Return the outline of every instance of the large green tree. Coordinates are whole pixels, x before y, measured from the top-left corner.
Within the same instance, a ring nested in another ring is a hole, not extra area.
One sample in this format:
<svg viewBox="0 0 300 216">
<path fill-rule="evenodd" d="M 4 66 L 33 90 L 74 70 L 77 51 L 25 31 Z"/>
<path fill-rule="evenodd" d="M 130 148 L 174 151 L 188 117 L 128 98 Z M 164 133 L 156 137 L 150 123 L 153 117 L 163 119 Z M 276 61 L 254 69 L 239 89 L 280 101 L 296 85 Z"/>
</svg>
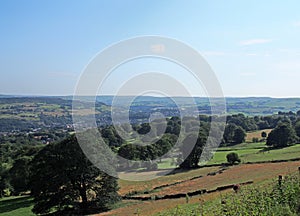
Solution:
<svg viewBox="0 0 300 216">
<path fill-rule="evenodd" d="M 267 138 L 267 140 L 266 145 L 276 147 L 285 147 L 292 144 L 296 142 L 297 138 L 295 131 L 290 124 L 286 123 L 280 123 L 280 124 L 270 132 Z"/>
<path fill-rule="evenodd" d="M 226 125 L 223 137 L 224 138 L 224 142 L 227 143 L 232 144 L 236 144 L 241 143 L 245 141 L 246 134 L 245 130 L 241 127 L 236 125 L 237 124 L 230 123 Z"/>
<path fill-rule="evenodd" d="M 198 167 L 199 160 L 203 150 L 203 148 L 206 143 L 208 135 L 207 131 L 201 128 L 199 132 L 199 134 L 192 133 L 187 135 L 183 141 L 183 144 L 181 148 L 181 152 L 184 159 L 184 161 L 180 164 L 180 168 L 188 169 L 189 168 L 194 168 Z M 193 149 L 190 151 L 188 150 Z"/>
<path fill-rule="evenodd" d="M 235 143 L 241 143 L 245 142 L 246 133 L 243 128 L 238 126 L 234 131 L 234 135 L 233 140 L 234 138 Z"/>
<path fill-rule="evenodd" d="M 32 172 L 30 185 L 35 204 L 32 211 L 37 214 L 43 214 L 52 211 L 62 212 L 67 211 L 79 212 L 81 214 L 87 214 L 92 209 L 97 211 L 106 210 L 109 204 L 118 200 L 117 191 L 118 187 L 116 178 L 110 176 L 96 168 L 86 157 L 83 153 L 74 134 L 68 138 L 57 144 L 50 144 L 43 149 L 36 155 L 31 164 Z"/>
</svg>

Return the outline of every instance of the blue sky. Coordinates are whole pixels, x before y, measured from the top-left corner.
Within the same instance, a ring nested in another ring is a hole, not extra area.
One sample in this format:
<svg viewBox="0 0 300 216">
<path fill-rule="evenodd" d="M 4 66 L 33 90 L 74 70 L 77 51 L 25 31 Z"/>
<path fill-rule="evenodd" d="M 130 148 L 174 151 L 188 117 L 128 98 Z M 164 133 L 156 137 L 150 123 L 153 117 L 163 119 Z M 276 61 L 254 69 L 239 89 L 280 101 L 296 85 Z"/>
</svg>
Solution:
<svg viewBox="0 0 300 216">
<path fill-rule="evenodd" d="M 147 35 L 156 35 L 169 37 L 177 39 L 188 44 L 202 54 L 215 72 L 226 96 L 261 96 L 284 97 L 300 97 L 300 1 L 198 1 L 148 1 L 144 0 L 70 1 L 28 1 L 2 0 L 0 4 L 0 71 L 1 75 L 0 86 L 0 94 L 59 95 L 68 95 L 73 93 L 78 79 L 82 71 L 89 61 L 100 51 L 108 46 L 121 40 L 133 37 Z M 173 73 L 180 80 L 185 78 L 184 73 Z M 122 73 L 117 79 L 126 79 L 126 73 Z M 113 93 L 108 84 L 105 93 Z M 141 70 L 146 68 L 148 63 L 144 63 Z M 129 71 L 129 67 L 123 69 Z"/>
</svg>

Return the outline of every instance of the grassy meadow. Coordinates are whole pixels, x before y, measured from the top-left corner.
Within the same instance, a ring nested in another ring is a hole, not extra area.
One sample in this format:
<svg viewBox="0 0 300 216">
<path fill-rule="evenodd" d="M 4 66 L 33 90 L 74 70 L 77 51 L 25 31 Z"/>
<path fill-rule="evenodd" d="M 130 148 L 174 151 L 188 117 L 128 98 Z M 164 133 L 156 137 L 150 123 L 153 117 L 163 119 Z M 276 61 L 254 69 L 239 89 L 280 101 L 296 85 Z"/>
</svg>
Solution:
<svg viewBox="0 0 300 216">
<path fill-rule="evenodd" d="M 266 148 L 265 142 L 252 143 L 246 142 L 238 145 L 219 148 L 212 159 L 206 164 L 210 166 L 203 165 L 203 167 L 186 171 L 178 170 L 168 175 L 164 175 L 167 170 L 175 166 L 170 164 L 172 160 L 164 160 L 160 163 L 158 171 L 149 171 L 155 176 L 162 176 L 149 181 L 133 181 L 119 180 L 119 193 L 121 196 L 138 197 L 151 197 L 150 201 L 130 200 L 124 200 L 113 206 L 113 210 L 98 215 L 155 215 L 177 215 L 173 212 L 184 210 L 186 212 L 192 212 L 199 208 L 205 202 L 207 206 L 219 203 L 221 196 L 232 193 L 232 189 L 206 194 L 198 195 L 187 198 L 169 199 L 155 200 L 156 197 L 181 193 L 188 193 L 202 189 L 209 190 L 213 190 L 218 187 L 233 184 L 237 184 L 249 181 L 253 181 L 255 186 L 261 186 L 270 184 L 279 175 L 286 175 L 297 172 L 300 165 L 300 161 L 273 162 L 276 160 L 284 160 L 300 158 L 300 144 L 295 145 L 280 149 L 276 149 Z M 6 215 L 10 216 L 21 215 L 34 215 L 31 211 L 33 204 L 31 197 L 12 197 L 0 199 L 0 215 Z M 226 162 L 226 155 L 230 152 L 236 152 L 240 156 L 242 164 L 238 165 L 224 167 L 220 165 Z M 140 172 L 131 172 L 132 177 L 138 175 L 142 176 L 146 173 Z M 120 176 L 127 175 L 129 173 L 121 173 Z M 256 132 L 257 136 L 262 132 Z"/>
<path fill-rule="evenodd" d="M 12 197 L 4 198 L 0 199 L 0 215 L 3 216 L 27 216 L 36 215 L 32 213 L 31 210 L 33 206 L 33 199 L 28 196 L 21 196 L 17 197 Z"/>
</svg>

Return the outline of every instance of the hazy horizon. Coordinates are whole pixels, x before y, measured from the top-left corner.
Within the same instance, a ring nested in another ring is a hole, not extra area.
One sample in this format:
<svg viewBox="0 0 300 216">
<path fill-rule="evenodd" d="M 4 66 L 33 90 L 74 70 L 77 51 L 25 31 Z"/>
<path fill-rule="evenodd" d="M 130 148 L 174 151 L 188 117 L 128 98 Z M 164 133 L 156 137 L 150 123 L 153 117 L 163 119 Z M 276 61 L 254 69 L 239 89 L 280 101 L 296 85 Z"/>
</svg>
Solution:
<svg viewBox="0 0 300 216">
<path fill-rule="evenodd" d="M 16 97 L 20 96 L 21 97 L 72 97 L 75 95 L 50 95 L 32 94 L 0 94 L 0 96 Z M 282 99 L 286 99 L 284 98 L 291 99 L 300 99 L 300 95 L 299 97 L 290 96 L 283 97 L 265 96 L 226 96 L 225 94 L 224 98 L 263 98 Z M 140 97 L 140 96 L 145 97 L 154 97 L 163 98 L 168 96 L 150 95 L 95 95 L 98 97 Z M 196 95 L 186 96 L 175 95 L 169 97 L 185 97 L 204 98 L 210 98 L 207 96 L 194 96 Z M 78 97 L 95 97 L 92 95 L 82 95 Z M 218 97 L 210 97 L 213 98 L 220 98 Z"/>
</svg>

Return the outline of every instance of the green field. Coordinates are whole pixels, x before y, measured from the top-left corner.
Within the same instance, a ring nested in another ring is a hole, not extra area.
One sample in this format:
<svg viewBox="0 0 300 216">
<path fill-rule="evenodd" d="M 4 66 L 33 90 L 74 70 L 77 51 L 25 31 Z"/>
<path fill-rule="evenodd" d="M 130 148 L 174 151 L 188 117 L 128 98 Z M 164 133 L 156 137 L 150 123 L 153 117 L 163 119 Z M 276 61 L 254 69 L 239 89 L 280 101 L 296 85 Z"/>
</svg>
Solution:
<svg viewBox="0 0 300 216">
<path fill-rule="evenodd" d="M 33 206 L 33 199 L 27 196 L 20 196 L 18 197 L 11 197 L 0 199 L 0 215 L 3 216 L 24 216 L 36 215 L 32 213 L 31 210 Z"/>
<path fill-rule="evenodd" d="M 227 162 L 226 155 L 231 152 L 237 152 L 240 157 L 242 163 L 253 162 L 258 162 L 269 161 L 269 162 L 277 160 L 288 160 L 298 158 L 300 158 L 300 144 L 298 144 L 284 148 L 278 149 L 272 149 L 267 147 L 264 142 L 257 143 L 244 143 L 228 147 L 222 147 L 218 148 L 213 157 L 209 162 L 200 165 L 209 165 L 225 163 Z M 175 166 L 171 164 L 172 160 L 170 159 L 166 159 L 158 164 L 159 169 L 175 168 L 173 167 Z"/>
<path fill-rule="evenodd" d="M 280 149 L 275 149 L 267 148 L 264 143 L 244 143 L 239 145 L 230 147 L 230 148 L 227 147 L 219 148 L 216 152 L 212 160 L 207 163 L 210 164 L 226 163 L 226 155 L 231 152 L 236 152 L 240 156 L 242 163 L 253 162 L 271 161 L 278 160 L 287 160 L 291 159 L 300 158 L 300 144 L 298 144 L 284 148 Z"/>
<path fill-rule="evenodd" d="M 162 193 L 171 194 L 176 192 L 193 191 L 201 187 L 209 188 L 214 188 L 220 185 L 232 183 L 223 180 L 225 179 L 232 179 L 233 183 L 237 182 L 241 182 L 249 180 L 253 180 L 257 183 L 263 183 L 271 176 L 276 176 L 280 172 L 289 172 L 282 169 L 276 171 L 275 168 L 262 168 L 265 167 L 271 167 L 272 164 L 278 168 L 281 163 L 269 163 L 259 165 L 260 168 L 256 168 L 257 164 L 248 165 L 246 164 L 231 167 L 221 175 L 216 175 L 215 177 L 206 177 L 207 173 L 216 172 L 219 168 L 219 166 L 207 167 L 191 170 L 187 172 L 180 172 L 173 175 L 169 175 L 147 182 L 134 182 L 119 180 L 120 189 L 119 193 L 123 195 L 133 191 L 149 191 L 153 195 L 157 193 Z M 242 163 L 253 162 L 263 162 L 278 160 L 285 160 L 299 158 L 300 156 L 300 144 L 295 144 L 295 145 L 280 149 L 275 149 L 267 148 L 264 142 L 258 143 L 244 143 L 228 147 L 222 147 L 217 150 L 212 160 L 208 162 L 208 165 L 226 163 L 226 155 L 230 152 L 237 152 L 241 159 Z M 34 215 L 31 211 L 33 204 L 32 198 L 23 196 L 24 197 L 15 197 L 5 198 L 0 200 L 0 215 L 16 216 L 20 215 Z M 115 211 L 118 212 L 130 211 L 128 212 L 135 211 L 135 204 L 143 213 L 147 212 L 151 205 L 144 206 L 145 202 L 138 203 L 129 201 L 124 208 L 123 201 Z M 158 209 L 163 211 L 167 209 L 171 209 L 178 205 L 183 203 L 184 199 L 173 200 L 169 200 L 155 201 Z M 155 172 L 165 172 L 161 169 L 174 168 L 174 165 L 171 165 L 172 159 L 166 159 L 159 163 L 159 171 L 152 171 Z M 170 184 L 183 181 L 180 184 L 168 187 L 165 189 L 156 191 L 152 191 L 153 188 L 160 185 Z M 286 167 L 288 163 L 292 165 L 288 170 L 297 168 L 299 162 L 289 162 L 282 166 Z M 205 177 L 201 180 L 199 179 L 184 183 L 184 181 L 200 175 Z M 194 209 L 198 204 L 192 204 L 181 207 L 188 211 L 188 209 Z M 213 203 L 220 198 L 217 197 L 208 199 Z M 193 202 L 198 203 L 199 196 L 193 198 Z M 210 182 L 206 182 L 206 178 L 210 178 Z M 211 182 L 212 178 L 216 179 Z M 248 173 L 246 176 L 244 172 Z"/>
</svg>

